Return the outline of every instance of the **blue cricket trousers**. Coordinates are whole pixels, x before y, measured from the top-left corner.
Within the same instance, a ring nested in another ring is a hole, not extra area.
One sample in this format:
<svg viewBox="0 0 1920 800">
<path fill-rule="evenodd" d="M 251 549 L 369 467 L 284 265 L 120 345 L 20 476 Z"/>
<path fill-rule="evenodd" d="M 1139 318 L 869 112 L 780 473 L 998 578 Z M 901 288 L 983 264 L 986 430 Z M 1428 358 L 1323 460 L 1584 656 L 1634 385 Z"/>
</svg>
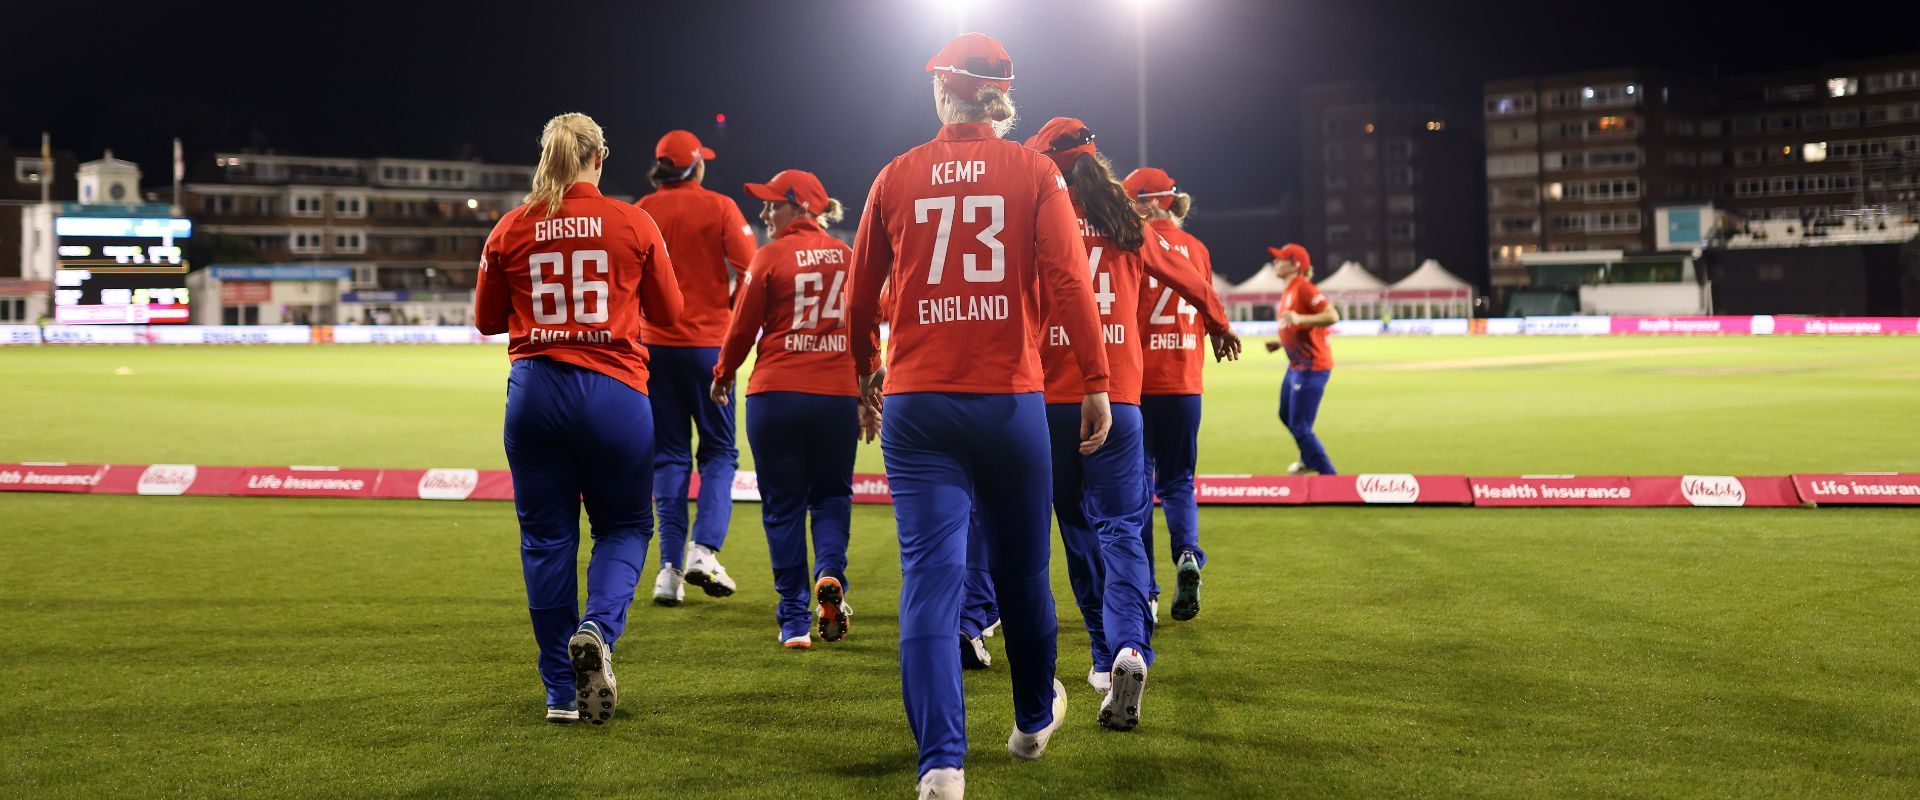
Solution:
<svg viewBox="0 0 1920 800">
<path fill-rule="evenodd" d="M 1336 474 L 1334 466 L 1313 429 L 1318 409 L 1331 374 L 1330 370 L 1289 371 L 1284 376 L 1280 392 L 1279 418 L 1287 427 L 1297 444 L 1300 455 L 1300 463 L 1306 468 L 1324 475 Z"/>
<path fill-rule="evenodd" d="M 806 634 L 810 626 L 809 603 L 812 582 L 827 575 L 836 578 L 845 589 L 848 585 L 845 574 L 850 527 L 853 470 L 859 434 L 858 398 L 789 392 L 761 392 L 746 399 L 746 431 L 753 454 L 762 501 L 761 512 L 778 600 L 774 614 L 783 639 Z M 812 525 L 814 568 L 809 576 L 807 547 L 809 517 Z"/>
<path fill-rule="evenodd" d="M 610 646 L 622 634 L 652 533 L 652 516 L 647 494 L 654 475 L 652 418 L 648 396 L 604 374 L 537 356 L 512 362 L 509 376 L 503 436 L 521 534 L 521 557 L 540 670 L 550 706 L 574 702 L 575 686 L 565 642 L 580 623 L 576 582 L 580 506 L 584 500 L 594 542 L 588 566 L 585 620 L 597 623 Z"/>
<path fill-rule="evenodd" d="M 960 632 L 970 638 L 978 638 L 1000 618 L 987 561 L 986 535 L 981 526 L 979 513 L 975 509 L 969 516 L 967 564 L 964 584 L 965 598 L 962 606 Z"/>
<path fill-rule="evenodd" d="M 1053 503 L 1067 557 L 1069 581 L 1089 635 L 1092 664 L 1097 671 L 1110 671 L 1114 654 L 1124 647 L 1136 648 L 1151 665 L 1154 655 L 1150 645 L 1152 624 L 1148 608 L 1148 588 L 1152 578 L 1142 533 L 1153 508 L 1145 465 L 1140 407 L 1128 404 L 1112 403 L 1112 425 L 1105 444 L 1086 457 L 1079 453 L 1080 404 L 1048 404 L 1047 409 L 1053 471 Z"/>
<path fill-rule="evenodd" d="M 656 449 L 653 489 L 659 520 L 661 565 L 683 570 L 687 547 L 689 477 L 697 461 L 701 484 L 692 526 L 693 541 L 718 552 L 726 540 L 732 507 L 731 488 L 738 464 L 733 395 L 726 406 L 716 405 L 709 396 L 713 368 L 718 358 L 719 348 L 649 346 L 649 394 L 652 402 Z M 692 433 L 698 430 L 698 450 L 693 449 Z"/>
<path fill-rule="evenodd" d="M 1144 395 L 1141 399 L 1146 454 L 1154 493 L 1159 498 L 1167 522 L 1170 554 L 1177 560 L 1182 552 L 1193 551 L 1202 566 L 1206 564 L 1206 554 L 1198 542 L 1198 511 L 1193 483 L 1197 465 L 1197 437 L 1201 422 L 1202 396 L 1183 395 Z M 1149 514 L 1143 537 L 1147 549 L 1150 572 L 1154 565 L 1154 520 Z M 1159 595 L 1157 578 L 1150 583 L 1150 597 Z"/>
<path fill-rule="evenodd" d="M 1044 401 L 1038 392 L 1019 394 L 908 393 L 887 396 L 882 429 L 882 446 L 896 517 L 903 577 L 899 609 L 901 673 L 905 709 L 920 752 L 919 770 L 962 767 L 966 748 L 965 712 L 960 659 L 954 636 L 959 629 L 967 560 L 969 515 L 977 499 L 989 570 L 1001 610 L 1017 728 L 1030 733 L 1050 725 L 1058 630 L 1048 571 L 1050 551 L 1047 497 L 1051 480 Z"/>
</svg>

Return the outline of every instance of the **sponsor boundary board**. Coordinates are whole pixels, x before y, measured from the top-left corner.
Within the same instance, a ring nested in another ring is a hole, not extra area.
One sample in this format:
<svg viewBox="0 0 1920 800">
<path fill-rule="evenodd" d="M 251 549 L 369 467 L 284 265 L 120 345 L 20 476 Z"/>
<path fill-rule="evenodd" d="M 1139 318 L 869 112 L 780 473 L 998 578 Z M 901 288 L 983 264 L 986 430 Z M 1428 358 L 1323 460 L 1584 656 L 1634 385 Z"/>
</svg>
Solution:
<svg viewBox="0 0 1920 800">
<path fill-rule="evenodd" d="M 1210 505 L 1439 505 L 1492 507 L 1778 507 L 1837 505 L 1920 506 L 1920 473 L 1861 473 L 1772 476 L 1685 475 L 1681 476 L 1600 476 L 1536 475 L 1484 477 L 1396 474 L 1317 476 L 1198 475 L 1195 481 L 1197 502 Z M 0 463 L 0 492 L 48 492 L 156 496 L 239 496 L 511 501 L 512 485 L 508 471 L 461 468 L 372 469 L 325 466 L 222 466 L 183 464 L 89 464 L 58 462 Z M 854 503 L 890 504 L 889 485 L 884 474 L 856 473 L 853 481 Z M 739 502 L 760 501 L 756 473 L 744 469 L 737 473 L 730 495 Z M 696 477 L 689 493 L 699 491 Z"/>
<path fill-rule="evenodd" d="M 1332 328 L 1335 335 L 1352 336 L 1579 335 L 1752 335 L 1875 336 L 1920 334 L 1920 317 L 1802 317 L 1758 315 L 1752 316 L 1566 316 L 1515 318 L 1454 318 L 1382 320 L 1342 320 Z M 0 325 L 0 345 L 75 344 L 445 344 L 505 343 L 505 335 L 485 336 L 465 326 L 344 326 L 48 325 Z M 1275 336 L 1277 322 L 1233 322 L 1234 331 L 1246 337 Z"/>
</svg>

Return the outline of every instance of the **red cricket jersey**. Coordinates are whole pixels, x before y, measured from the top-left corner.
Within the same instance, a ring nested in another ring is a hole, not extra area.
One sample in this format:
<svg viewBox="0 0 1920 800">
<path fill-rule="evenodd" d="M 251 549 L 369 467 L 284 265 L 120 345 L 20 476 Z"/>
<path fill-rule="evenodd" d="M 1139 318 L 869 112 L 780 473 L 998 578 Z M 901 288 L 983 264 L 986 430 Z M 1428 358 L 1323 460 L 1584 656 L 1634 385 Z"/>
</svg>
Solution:
<svg viewBox="0 0 1920 800">
<path fill-rule="evenodd" d="M 1079 221 L 1088 255 L 1090 278 L 1108 361 L 1111 402 L 1137 405 L 1140 400 L 1143 367 L 1140 328 L 1141 285 L 1149 277 L 1160 280 L 1172 291 L 1204 309 L 1206 329 L 1215 332 L 1228 330 L 1225 312 L 1213 289 L 1193 265 L 1179 256 L 1170 241 L 1151 228 L 1144 229 L 1146 241 L 1137 251 L 1124 251 L 1083 217 Z M 1042 355 L 1047 403 L 1079 403 L 1084 396 L 1080 372 L 1071 354 L 1071 335 L 1049 315 Z"/>
<path fill-rule="evenodd" d="M 1070 338 L 1088 392 L 1108 390 L 1108 365 L 1098 337 L 1097 313 L 1087 279 L 1087 257 L 1061 174 L 1048 158 L 1016 143 L 997 138 L 985 122 L 945 125 L 934 140 L 895 158 L 875 179 L 855 238 L 849 345 L 858 371 L 867 375 L 878 367 L 878 301 L 883 285 L 892 282 L 892 305 L 885 313 L 891 325 L 886 392 L 1025 393 L 1044 389 L 1039 359 L 1042 297 Z"/>
<path fill-rule="evenodd" d="M 1150 275 L 1140 298 L 1139 313 L 1144 349 L 1141 393 L 1149 395 L 1197 395 L 1203 392 L 1203 366 L 1207 360 L 1209 348 L 1205 341 L 1205 331 L 1192 304 Z M 1211 288 L 1213 275 L 1209 251 L 1200 240 L 1180 228 L 1170 219 L 1148 221 L 1150 228 L 1164 237 Z"/>
<path fill-rule="evenodd" d="M 852 251 L 805 216 L 794 221 L 770 244 L 758 250 L 742 282 L 725 343 L 713 373 L 716 382 L 731 381 L 758 336 L 758 356 L 748 382 L 746 394 L 777 391 L 836 396 L 858 395 L 855 371 L 847 355 L 846 284 Z"/>
<path fill-rule="evenodd" d="M 566 191 L 560 211 L 550 216 L 525 204 L 505 214 L 490 234 L 480 262 L 474 305 L 475 326 L 484 334 L 509 333 L 509 360 L 542 356 L 606 374 L 646 394 L 648 379 L 648 353 L 639 340 L 643 312 L 648 321 L 670 325 L 682 311 L 682 300 L 668 255 L 657 228 L 646 213 L 625 203 L 606 198 L 590 183 L 576 183 Z"/>
<path fill-rule="evenodd" d="M 649 321 L 642 328 L 642 340 L 649 345 L 692 347 L 717 347 L 722 345 L 728 328 L 731 297 L 729 262 L 742 268 L 751 263 L 756 247 L 754 235 L 734 201 L 726 196 L 689 181 L 667 185 L 635 202 L 656 221 L 673 256 L 677 279 L 685 300 L 685 311 L 676 322 L 661 324 Z"/>
<path fill-rule="evenodd" d="M 1280 328 L 1280 339 L 1289 359 L 1291 371 L 1319 371 L 1330 370 L 1334 364 L 1328 343 L 1329 326 L 1309 327 L 1285 327 Z M 1304 275 L 1296 275 L 1285 288 L 1279 310 L 1290 310 L 1302 315 L 1318 313 L 1329 307 L 1327 299 Z"/>
</svg>

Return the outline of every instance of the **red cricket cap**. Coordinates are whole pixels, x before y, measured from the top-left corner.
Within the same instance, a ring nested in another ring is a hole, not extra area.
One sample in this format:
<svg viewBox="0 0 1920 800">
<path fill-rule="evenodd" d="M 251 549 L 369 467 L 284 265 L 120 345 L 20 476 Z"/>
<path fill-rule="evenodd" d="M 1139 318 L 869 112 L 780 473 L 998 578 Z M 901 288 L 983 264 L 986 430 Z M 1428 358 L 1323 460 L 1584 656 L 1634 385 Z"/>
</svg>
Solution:
<svg viewBox="0 0 1920 800">
<path fill-rule="evenodd" d="M 1289 243 L 1280 247 L 1269 247 L 1268 251 L 1275 260 L 1292 260 L 1303 273 L 1311 274 L 1312 268 L 1308 252 L 1302 245 L 1295 243 Z"/>
<path fill-rule="evenodd" d="M 1152 203 L 1163 209 L 1170 209 L 1179 190 L 1173 178 L 1160 168 L 1143 167 L 1130 172 L 1121 183 L 1131 199 Z"/>
<path fill-rule="evenodd" d="M 926 71 L 941 74 L 952 92 L 971 101 L 982 87 L 993 84 L 1004 90 L 1009 88 L 1014 76 L 1011 57 L 999 41 L 982 33 L 967 33 L 954 38 L 928 61 Z"/>
<path fill-rule="evenodd" d="M 792 169 L 781 171 L 766 183 L 745 183 L 745 190 L 748 195 L 760 200 L 774 202 L 789 202 L 812 214 L 824 213 L 828 205 L 829 197 L 822 183 L 813 173 Z"/>
<path fill-rule="evenodd" d="M 715 155 L 713 150 L 704 146 L 694 134 L 685 130 L 673 130 L 661 138 L 657 144 L 655 152 L 656 158 L 668 160 L 675 168 L 686 169 L 693 167 L 696 161 L 714 159 Z"/>
<path fill-rule="evenodd" d="M 1056 117 L 1050 120 L 1025 142 L 1025 146 L 1049 157 L 1064 174 L 1070 172 L 1079 156 L 1096 153 L 1095 137 L 1090 128 L 1080 120 L 1068 117 Z"/>
</svg>

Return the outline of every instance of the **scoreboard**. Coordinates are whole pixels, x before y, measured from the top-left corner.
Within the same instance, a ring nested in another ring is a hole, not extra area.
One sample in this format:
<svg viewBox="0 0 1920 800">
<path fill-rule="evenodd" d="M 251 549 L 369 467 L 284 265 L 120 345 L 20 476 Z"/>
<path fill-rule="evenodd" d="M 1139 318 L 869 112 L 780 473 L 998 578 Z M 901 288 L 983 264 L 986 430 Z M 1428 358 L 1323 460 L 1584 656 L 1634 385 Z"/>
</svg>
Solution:
<svg viewBox="0 0 1920 800">
<path fill-rule="evenodd" d="M 181 241 L 192 236 L 191 220 L 172 218 L 90 217 L 71 216 L 55 218 L 56 257 L 55 290 L 55 317 L 61 324 L 156 324 L 190 322 L 189 293 L 185 282 L 188 267 Z"/>
</svg>

